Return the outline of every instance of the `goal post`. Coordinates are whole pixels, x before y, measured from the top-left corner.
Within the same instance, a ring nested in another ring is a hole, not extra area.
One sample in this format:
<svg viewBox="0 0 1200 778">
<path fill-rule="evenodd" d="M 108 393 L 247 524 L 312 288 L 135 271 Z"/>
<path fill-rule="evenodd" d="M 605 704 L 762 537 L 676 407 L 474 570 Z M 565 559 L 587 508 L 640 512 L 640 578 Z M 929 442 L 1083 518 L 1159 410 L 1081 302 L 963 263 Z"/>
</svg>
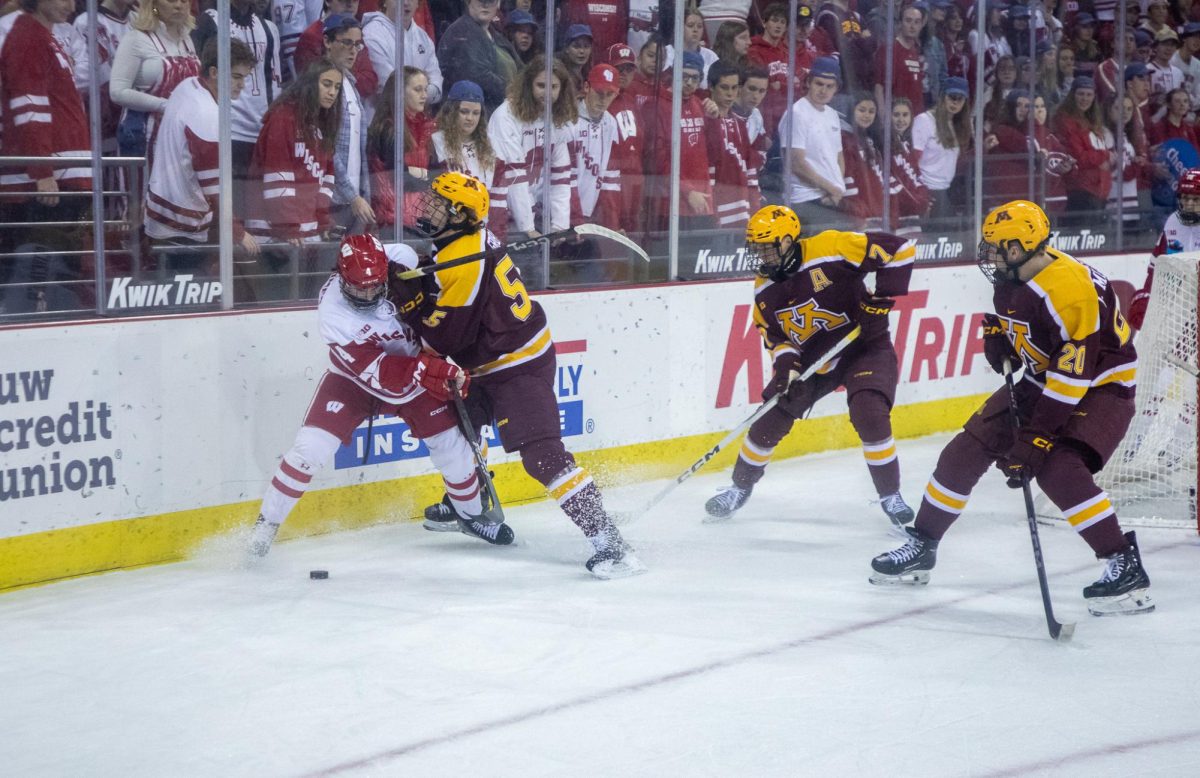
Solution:
<svg viewBox="0 0 1200 778">
<path fill-rule="evenodd" d="M 1200 310 L 1200 253 L 1165 255 L 1155 259 L 1154 281 L 1143 327 L 1135 337 L 1138 360 L 1135 414 L 1123 441 L 1096 480 L 1112 499 L 1123 526 L 1174 527 L 1200 531 L 1200 520 L 1197 515 L 1197 495 L 1200 488 L 1200 439 L 1197 434 L 1197 410 L 1200 405 L 1200 380 L 1196 379 L 1200 341 L 1197 320 Z M 1038 501 L 1038 517 L 1063 520 L 1056 507 L 1042 496 Z"/>
</svg>

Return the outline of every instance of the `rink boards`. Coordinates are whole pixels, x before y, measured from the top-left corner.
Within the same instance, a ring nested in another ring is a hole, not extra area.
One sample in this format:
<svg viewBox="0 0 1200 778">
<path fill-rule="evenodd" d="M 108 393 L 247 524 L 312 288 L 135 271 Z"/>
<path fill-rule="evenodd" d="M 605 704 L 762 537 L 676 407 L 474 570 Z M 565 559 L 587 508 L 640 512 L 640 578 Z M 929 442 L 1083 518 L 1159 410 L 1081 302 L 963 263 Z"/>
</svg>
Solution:
<svg viewBox="0 0 1200 778">
<path fill-rule="evenodd" d="M 264 489 L 289 446 L 328 361 L 312 309 L 13 327 L 0 332 L 0 589 L 94 572 L 176 560 L 213 535 L 252 524 Z M 751 319 L 751 281 L 735 280 L 541 295 L 559 353 L 556 386 L 565 441 L 603 485 L 675 475 L 755 409 L 770 367 Z M 891 318 L 902 376 L 893 420 L 897 439 L 958 427 L 998 381 L 985 362 L 976 323 L 990 303 L 990 289 L 974 265 L 916 270 L 910 295 L 900 300 Z M 378 418 L 368 441 L 364 424 L 297 507 L 280 534 L 285 537 L 414 518 L 441 494 L 441 485 L 421 447 L 400 421 Z M 840 392 L 823 400 L 779 447 L 777 457 L 857 445 Z M 544 492 L 499 445 L 491 447 L 499 491 L 506 502 L 541 499 Z M 1106 257 L 1087 260 L 1116 282 L 1123 298 L 1145 278 L 1146 257 Z M 727 467 L 736 453 L 735 446 L 707 467 Z"/>
</svg>

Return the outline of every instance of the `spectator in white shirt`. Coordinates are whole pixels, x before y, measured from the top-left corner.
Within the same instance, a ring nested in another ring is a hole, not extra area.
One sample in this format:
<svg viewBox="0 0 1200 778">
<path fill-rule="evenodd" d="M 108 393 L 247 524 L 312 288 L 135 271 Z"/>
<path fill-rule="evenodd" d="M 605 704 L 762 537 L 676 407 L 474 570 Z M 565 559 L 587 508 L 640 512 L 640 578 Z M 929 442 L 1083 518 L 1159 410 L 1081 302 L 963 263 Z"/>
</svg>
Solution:
<svg viewBox="0 0 1200 778">
<path fill-rule="evenodd" d="M 784 197 L 809 232 L 840 228 L 848 223 L 838 206 L 845 192 L 840 115 L 829 104 L 842 83 L 838 61 L 830 57 L 820 57 L 815 60 L 806 79 L 807 94 L 798 100 L 780 121 L 779 136 L 784 152 Z"/>
<path fill-rule="evenodd" d="M 404 64 L 422 70 L 428 77 L 428 98 L 430 105 L 441 101 L 443 85 L 443 76 L 436 54 L 435 45 L 426 32 L 413 19 L 420 0 L 381 0 L 378 11 L 363 15 L 362 28 L 364 39 L 371 64 L 377 75 L 379 84 L 384 84 L 396 68 L 396 57 L 395 48 L 396 38 L 395 23 L 398 13 L 402 13 L 404 30 Z"/>
<path fill-rule="evenodd" d="M 363 33 L 358 21 L 351 15 L 335 14 L 324 19 L 324 37 L 325 55 L 340 71 L 343 78 L 340 98 L 342 103 L 341 123 L 336 142 L 333 164 L 334 174 L 331 214 L 333 223 L 345 228 L 349 234 L 358 234 L 375 223 L 376 219 L 370 203 L 370 175 L 366 158 L 367 122 L 362 101 L 354 87 L 353 66 L 363 47 Z"/>
<path fill-rule="evenodd" d="M 959 156 L 967 150 L 971 127 L 968 100 L 969 91 L 966 78 L 953 77 L 946 80 L 942 95 L 934 108 L 917 116 L 913 123 L 913 146 L 922 179 L 931 196 L 930 216 L 937 219 L 946 219 L 955 215 L 950 195 L 951 185 L 956 175 Z"/>
</svg>

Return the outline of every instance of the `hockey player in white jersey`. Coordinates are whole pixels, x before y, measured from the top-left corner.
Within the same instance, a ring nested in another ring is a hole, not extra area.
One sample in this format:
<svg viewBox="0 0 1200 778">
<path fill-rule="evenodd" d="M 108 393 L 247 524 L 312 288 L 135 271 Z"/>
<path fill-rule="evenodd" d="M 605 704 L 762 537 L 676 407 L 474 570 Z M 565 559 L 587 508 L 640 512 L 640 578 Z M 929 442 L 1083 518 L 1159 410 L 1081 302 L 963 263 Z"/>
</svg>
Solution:
<svg viewBox="0 0 1200 778">
<path fill-rule="evenodd" d="M 436 356 L 422 352 L 416 333 L 397 319 L 395 307 L 386 299 L 389 258 L 376 237 L 362 234 L 342 240 L 337 269 L 321 290 L 318 307 L 321 336 L 329 346 L 330 367 L 321 379 L 294 444 L 284 456 L 268 488 L 254 530 L 249 549 L 251 556 L 265 557 L 278 530 L 317 472 L 331 461 L 340 443 L 348 441 L 362 421 L 380 414 L 394 414 L 406 420 L 414 436 L 426 442 L 431 460 L 441 473 L 461 531 L 500 546 L 513 542 L 513 530 L 498 520 L 493 506 L 483 509 L 480 484 L 470 445 L 459 429 L 454 409 L 446 403 L 452 393 L 464 393 L 469 379 L 465 371 Z M 408 267 L 415 266 L 418 260 L 412 249 L 399 244 L 388 249 Z"/>
<path fill-rule="evenodd" d="M 1179 206 L 1176 212 L 1169 216 L 1152 253 L 1153 257 L 1176 253 L 1200 251 L 1200 167 L 1184 171 L 1177 184 L 1176 191 Z M 1133 295 L 1126 319 L 1135 329 L 1141 330 L 1153 285 L 1154 265 L 1152 258 L 1143 288 Z"/>
</svg>

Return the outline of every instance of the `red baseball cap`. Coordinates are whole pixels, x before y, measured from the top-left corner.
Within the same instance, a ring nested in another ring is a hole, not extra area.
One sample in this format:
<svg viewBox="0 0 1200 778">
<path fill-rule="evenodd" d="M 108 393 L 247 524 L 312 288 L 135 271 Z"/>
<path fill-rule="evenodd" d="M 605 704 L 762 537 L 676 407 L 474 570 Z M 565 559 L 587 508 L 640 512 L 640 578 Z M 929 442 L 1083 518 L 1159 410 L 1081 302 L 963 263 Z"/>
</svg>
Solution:
<svg viewBox="0 0 1200 778">
<path fill-rule="evenodd" d="M 592 89 L 599 91 L 612 92 L 619 92 L 618 72 L 612 65 L 606 64 L 598 64 L 593 67 L 588 76 L 588 83 Z"/>
<path fill-rule="evenodd" d="M 627 45 L 623 43 L 616 43 L 609 47 L 607 54 L 608 63 L 614 67 L 619 67 L 626 64 L 636 64 L 636 61 L 633 50 Z"/>
</svg>

